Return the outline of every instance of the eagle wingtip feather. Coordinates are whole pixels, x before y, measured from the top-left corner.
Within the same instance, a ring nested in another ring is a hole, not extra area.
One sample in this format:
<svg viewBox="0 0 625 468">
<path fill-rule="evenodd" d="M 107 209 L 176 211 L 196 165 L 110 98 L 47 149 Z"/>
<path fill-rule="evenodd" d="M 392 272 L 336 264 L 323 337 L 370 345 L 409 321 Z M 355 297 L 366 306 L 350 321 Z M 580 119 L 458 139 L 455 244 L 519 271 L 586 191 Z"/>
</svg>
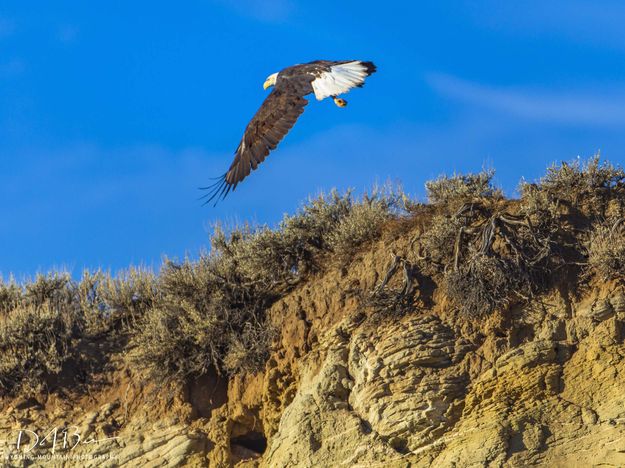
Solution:
<svg viewBox="0 0 625 468">
<path fill-rule="evenodd" d="M 229 183 L 226 179 L 226 174 L 222 174 L 224 175 L 211 179 L 217 181 L 209 186 L 203 187 L 199 187 L 200 190 L 205 190 L 208 192 L 200 197 L 199 196 L 199 200 L 205 199 L 204 203 L 202 203 L 202 206 L 205 206 L 209 204 L 214 200 L 213 208 L 215 207 L 219 201 L 224 199 L 227 195 L 233 188 L 233 185 Z"/>
<path fill-rule="evenodd" d="M 368 76 L 376 72 L 377 71 L 377 67 L 373 62 L 369 61 L 361 61 L 361 65 L 365 66 L 365 70 Z"/>
</svg>

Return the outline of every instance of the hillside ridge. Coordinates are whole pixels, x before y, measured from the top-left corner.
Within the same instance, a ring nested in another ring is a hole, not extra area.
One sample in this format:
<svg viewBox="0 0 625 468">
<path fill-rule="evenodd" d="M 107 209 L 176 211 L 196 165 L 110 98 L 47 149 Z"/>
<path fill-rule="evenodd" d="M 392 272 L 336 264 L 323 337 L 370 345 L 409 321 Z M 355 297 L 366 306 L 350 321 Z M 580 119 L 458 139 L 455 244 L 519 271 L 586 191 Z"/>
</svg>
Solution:
<svg viewBox="0 0 625 468">
<path fill-rule="evenodd" d="M 541 180 L 520 185 L 520 199 L 510 201 L 492 184 L 493 172 L 445 176 L 427 184 L 428 203 L 418 203 L 396 189 L 377 190 L 361 199 L 335 193 L 311 200 L 276 229 L 246 227 L 213 234 L 211 251 L 196 261 L 166 262 L 159 274 L 133 269 L 118 277 L 87 271 L 79 282 L 63 274 L 42 275 L 28 284 L 0 283 L 0 433 L 2 455 L 9 466 L 22 466 L 26 459 L 35 466 L 556 466 L 625 465 L 625 226 L 625 172 L 593 157 L 589 161 L 553 165 Z M 33 445 L 56 427 L 59 439 Z"/>
</svg>

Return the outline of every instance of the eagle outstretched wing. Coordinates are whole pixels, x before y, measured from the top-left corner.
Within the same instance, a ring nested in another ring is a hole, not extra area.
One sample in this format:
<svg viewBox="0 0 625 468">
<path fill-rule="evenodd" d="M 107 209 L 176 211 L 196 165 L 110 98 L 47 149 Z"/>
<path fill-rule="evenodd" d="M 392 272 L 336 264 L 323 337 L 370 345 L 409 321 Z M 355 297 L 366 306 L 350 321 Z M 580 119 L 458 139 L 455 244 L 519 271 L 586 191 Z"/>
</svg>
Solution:
<svg viewBox="0 0 625 468">
<path fill-rule="evenodd" d="M 246 128 L 242 139 L 235 153 L 235 157 L 228 171 L 223 175 L 212 185 L 204 188 L 210 191 L 204 196 L 207 198 L 205 204 L 222 199 L 256 168 L 278 144 L 290 130 L 304 110 L 309 101 L 302 96 L 313 91 L 306 89 L 305 82 L 310 86 L 310 79 L 304 78 L 304 82 L 287 82 L 275 87 L 265 100 Z"/>
<path fill-rule="evenodd" d="M 215 184 L 202 188 L 209 192 L 201 198 L 206 198 L 205 204 L 215 200 L 215 204 L 222 199 L 256 168 L 279 143 L 290 130 L 308 103 L 304 96 L 313 93 L 318 100 L 344 93 L 355 87 L 361 87 L 367 77 L 376 71 L 375 65 L 371 62 L 355 60 L 345 61 L 335 61 L 319 60 L 313 62 L 289 67 L 274 75 L 274 89 L 265 100 L 246 128 L 244 135 L 235 153 L 234 160 L 226 173 L 216 179 Z M 334 99 L 338 106 L 344 107 L 346 101 Z"/>
</svg>

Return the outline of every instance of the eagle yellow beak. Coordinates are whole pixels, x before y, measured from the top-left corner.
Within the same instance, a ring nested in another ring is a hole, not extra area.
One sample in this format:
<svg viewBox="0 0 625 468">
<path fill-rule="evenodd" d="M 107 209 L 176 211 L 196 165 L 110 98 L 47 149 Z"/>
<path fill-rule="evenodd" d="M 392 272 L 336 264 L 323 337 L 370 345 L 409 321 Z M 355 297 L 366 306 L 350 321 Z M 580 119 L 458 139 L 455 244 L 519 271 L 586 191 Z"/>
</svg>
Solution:
<svg viewBox="0 0 625 468">
<path fill-rule="evenodd" d="M 264 90 L 266 90 L 270 87 L 272 86 L 271 80 L 269 79 L 268 79 L 264 82 L 263 86 Z"/>
</svg>

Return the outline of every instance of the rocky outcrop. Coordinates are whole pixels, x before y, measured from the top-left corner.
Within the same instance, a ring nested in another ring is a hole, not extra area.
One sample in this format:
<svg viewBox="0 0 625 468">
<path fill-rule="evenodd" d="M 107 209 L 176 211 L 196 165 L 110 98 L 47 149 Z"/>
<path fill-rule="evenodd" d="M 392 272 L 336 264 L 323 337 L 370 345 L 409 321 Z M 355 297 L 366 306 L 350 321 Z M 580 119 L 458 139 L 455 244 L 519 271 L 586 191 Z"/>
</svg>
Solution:
<svg viewBox="0 0 625 468">
<path fill-rule="evenodd" d="M 154 388 L 148 391 L 126 379 L 111 381 L 111 388 L 99 395 L 89 396 L 72 406 L 66 400 L 48 396 L 44 405 L 34 398 L 25 399 L 19 398 L 3 410 L 0 428 L 2 435 L 0 454 L 5 466 L 79 466 L 84 467 L 149 466 L 178 466 L 204 463 L 204 454 L 211 449 L 211 445 L 204 432 L 196 430 L 188 424 L 189 407 L 179 402 L 162 405 L 163 401 L 154 392 Z M 98 406 L 103 399 L 109 402 Z M 152 404 L 147 404 L 147 400 L 152 400 Z"/>
<path fill-rule="evenodd" d="M 314 359 L 304 364 L 298 393 L 284 413 L 279 428 L 262 460 L 261 466 L 592 466 L 598 462 L 614 466 L 625 466 L 625 365 L 623 288 L 609 286 L 578 302 L 565 302 L 554 296 L 517 312 L 510 321 L 484 321 L 482 333 L 475 333 L 444 313 L 425 311 L 372 327 L 353 326 L 349 318 L 329 331 L 320 341 L 326 346 L 318 352 L 324 356 L 318 370 Z"/>
</svg>

